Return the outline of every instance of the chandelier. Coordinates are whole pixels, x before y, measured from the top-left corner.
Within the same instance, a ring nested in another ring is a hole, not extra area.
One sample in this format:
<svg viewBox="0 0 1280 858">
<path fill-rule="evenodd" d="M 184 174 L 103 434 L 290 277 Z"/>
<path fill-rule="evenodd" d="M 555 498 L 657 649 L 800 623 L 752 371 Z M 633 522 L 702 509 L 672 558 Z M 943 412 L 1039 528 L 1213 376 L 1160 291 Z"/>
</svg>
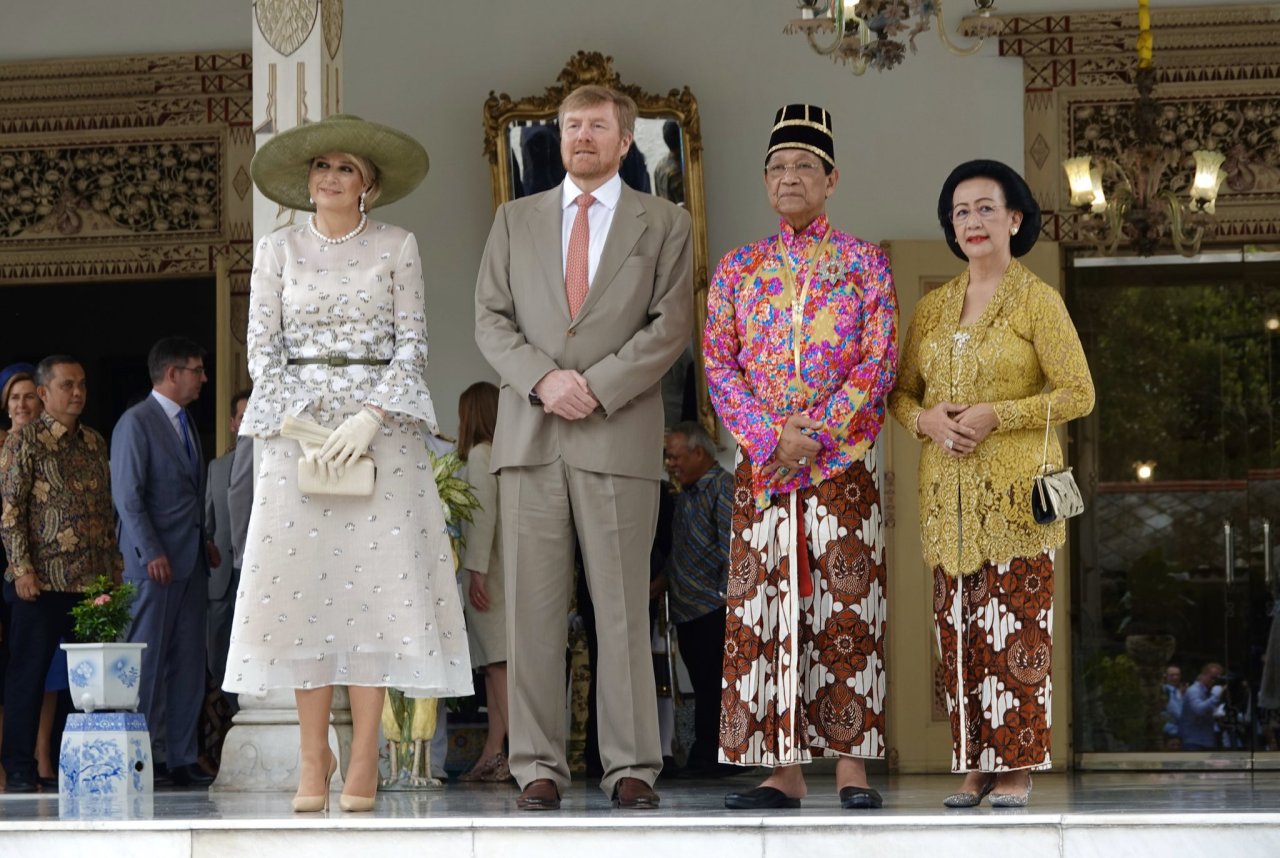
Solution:
<svg viewBox="0 0 1280 858">
<path fill-rule="evenodd" d="M 1133 78 L 1138 94 L 1133 110 L 1132 144 L 1118 148 L 1114 156 L 1099 156 L 1096 165 L 1088 154 L 1066 159 L 1063 164 L 1070 188 L 1070 203 L 1081 211 L 1081 231 L 1101 255 L 1113 255 L 1123 238 L 1131 242 L 1140 256 L 1151 256 L 1159 247 L 1166 233 L 1174 248 L 1185 257 L 1197 255 L 1207 229 L 1213 225 L 1217 193 L 1226 175 L 1220 168 L 1226 157 L 1215 150 L 1197 149 L 1190 154 L 1195 170 L 1185 201 L 1177 192 L 1185 184 L 1186 148 L 1172 131 L 1160 127 L 1164 108 L 1154 99 L 1155 71 L 1152 65 L 1153 38 L 1150 32 L 1149 0 L 1139 0 L 1138 66 Z M 1165 184 L 1165 175 L 1172 172 L 1171 184 Z M 1111 187 L 1109 195 L 1104 190 L 1104 184 Z"/>
<path fill-rule="evenodd" d="M 1004 23 L 990 16 L 995 10 L 994 0 L 973 0 L 978 18 L 969 22 L 971 34 L 978 36 L 976 43 L 963 47 L 954 43 L 946 33 L 941 0 L 797 0 L 800 17 L 791 20 L 784 29 L 785 34 L 804 33 L 812 49 L 820 55 L 832 56 L 833 61 L 849 64 L 855 75 L 863 75 L 870 67 L 880 71 L 891 69 L 902 62 L 908 47 L 914 54 L 916 36 L 931 28 L 931 19 L 936 19 L 938 36 L 948 50 L 958 55 L 970 55 L 980 49 L 986 37 L 998 34 Z M 826 43 L 818 41 L 820 35 L 833 34 Z"/>
</svg>

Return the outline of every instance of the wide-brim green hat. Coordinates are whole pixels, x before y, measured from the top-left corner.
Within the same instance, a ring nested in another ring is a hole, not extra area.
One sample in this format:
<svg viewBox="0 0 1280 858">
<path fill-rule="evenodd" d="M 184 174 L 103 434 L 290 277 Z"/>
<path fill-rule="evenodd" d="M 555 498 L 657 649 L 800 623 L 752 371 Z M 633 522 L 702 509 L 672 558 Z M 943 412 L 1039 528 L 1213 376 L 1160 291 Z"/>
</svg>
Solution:
<svg viewBox="0 0 1280 858">
<path fill-rule="evenodd" d="M 252 179 L 260 191 L 271 200 L 291 209 L 315 211 L 315 205 L 310 201 L 307 181 L 312 159 L 323 154 L 337 152 L 359 155 L 372 161 L 377 170 L 380 190 L 376 205 L 389 204 L 411 193 L 428 173 L 429 161 L 425 148 L 417 141 L 401 131 L 347 114 L 334 114 L 318 122 L 306 124 L 277 134 L 260 147 L 251 162 Z"/>
</svg>

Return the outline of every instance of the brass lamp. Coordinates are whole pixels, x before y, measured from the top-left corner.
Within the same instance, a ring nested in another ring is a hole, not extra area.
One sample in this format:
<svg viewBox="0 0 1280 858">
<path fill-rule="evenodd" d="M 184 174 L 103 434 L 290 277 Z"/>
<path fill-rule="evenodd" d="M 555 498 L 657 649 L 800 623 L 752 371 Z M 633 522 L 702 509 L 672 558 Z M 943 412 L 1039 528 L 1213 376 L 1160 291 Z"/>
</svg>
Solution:
<svg viewBox="0 0 1280 858">
<path fill-rule="evenodd" d="M 1150 31 L 1149 0 L 1139 0 L 1138 66 L 1134 81 L 1139 94 L 1134 106 L 1134 143 L 1113 157 L 1099 157 L 1096 165 L 1088 154 L 1069 158 L 1062 162 L 1070 190 L 1070 204 L 1082 211 L 1082 231 L 1102 256 L 1114 254 L 1121 240 L 1128 237 L 1140 256 L 1152 255 L 1166 237 L 1182 255 L 1196 256 L 1208 227 L 1212 226 L 1218 191 L 1227 174 L 1220 168 L 1226 157 L 1217 151 L 1200 149 L 1192 153 L 1196 171 L 1185 202 L 1172 190 L 1161 185 L 1165 171 L 1178 168 L 1183 160 L 1180 148 L 1167 148 L 1161 139 L 1158 123 L 1162 108 L 1154 98 L 1155 72 L 1151 62 L 1153 40 Z M 1104 193 L 1104 178 L 1112 180 L 1111 200 Z"/>
</svg>

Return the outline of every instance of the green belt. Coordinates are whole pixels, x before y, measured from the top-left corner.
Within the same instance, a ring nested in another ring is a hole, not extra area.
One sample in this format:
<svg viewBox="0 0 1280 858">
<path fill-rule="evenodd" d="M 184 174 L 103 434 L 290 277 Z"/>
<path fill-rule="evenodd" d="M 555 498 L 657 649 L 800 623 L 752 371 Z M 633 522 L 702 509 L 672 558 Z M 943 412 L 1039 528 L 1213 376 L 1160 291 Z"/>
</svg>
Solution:
<svg viewBox="0 0 1280 858">
<path fill-rule="evenodd" d="M 338 354 L 332 354 L 327 356 L 315 357 L 291 358 L 286 361 L 288 365 L 325 365 L 333 367 L 342 367 L 350 365 L 390 365 L 391 359 L 385 359 L 350 357 Z"/>
</svg>

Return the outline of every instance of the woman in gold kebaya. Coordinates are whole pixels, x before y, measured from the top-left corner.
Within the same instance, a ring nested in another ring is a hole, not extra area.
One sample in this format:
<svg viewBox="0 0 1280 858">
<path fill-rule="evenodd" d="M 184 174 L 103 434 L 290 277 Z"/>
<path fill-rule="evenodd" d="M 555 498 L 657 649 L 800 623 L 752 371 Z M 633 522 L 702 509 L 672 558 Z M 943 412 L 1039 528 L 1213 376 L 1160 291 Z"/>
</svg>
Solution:
<svg viewBox="0 0 1280 858">
<path fill-rule="evenodd" d="M 1016 260 L 1032 249 L 1039 232 L 1040 212 L 1023 178 L 1008 166 L 994 161 L 970 161 L 953 170 L 939 195 L 938 216 L 952 251 L 969 263 L 964 272 L 920 301 L 901 350 L 897 386 L 888 399 L 894 417 L 924 442 L 920 465 L 920 512 L 925 562 L 933 569 L 935 630 L 943 666 L 954 743 L 952 769 L 966 776 L 960 791 L 944 800 L 948 807 L 974 807 L 990 792 L 992 806 L 1024 806 L 1031 790 L 1030 771 L 1050 767 L 1051 639 L 1054 549 L 1065 541 L 1065 523 L 1036 524 L 1031 515 L 1030 485 L 1043 460 L 1047 420 L 1056 425 L 1091 412 L 1095 392 L 1079 339 L 1059 294 Z M 1055 436 L 1049 436 L 1048 461 L 1060 465 L 1062 454 Z"/>
</svg>

